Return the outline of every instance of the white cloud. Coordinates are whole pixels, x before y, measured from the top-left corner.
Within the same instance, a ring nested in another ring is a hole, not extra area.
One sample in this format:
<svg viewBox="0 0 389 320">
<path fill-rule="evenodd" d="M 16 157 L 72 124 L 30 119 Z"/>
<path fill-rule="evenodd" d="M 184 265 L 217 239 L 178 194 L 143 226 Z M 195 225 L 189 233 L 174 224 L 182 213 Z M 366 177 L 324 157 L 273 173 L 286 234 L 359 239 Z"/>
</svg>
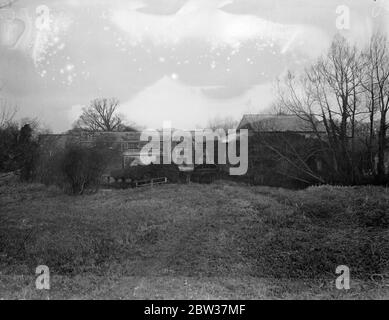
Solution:
<svg viewBox="0 0 389 320">
<path fill-rule="evenodd" d="M 124 114 L 128 119 L 142 125 L 153 128 L 161 128 L 164 121 L 171 121 L 173 127 L 184 129 L 193 129 L 198 125 L 206 125 L 208 119 L 218 116 L 229 116 L 239 120 L 243 114 L 248 112 L 252 113 L 259 112 L 267 108 L 273 100 L 274 95 L 272 91 L 272 84 L 256 85 L 240 96 L 234 98 L 221 100 L 206 98 L 202 92 L 203 87 L 186 86 L 178 80 L 174 80 L 166 76 L 153 85 L 145 89 L 139 93 L 130 100 L 121 104 L 120 109 L 120 113 Z"/>
<path fill-rule="evenodd" d="M 297 46 L 304 46 L 307 51 L 306 43 L 312 43 L 316 46 L 322 47 L 328 37 L 318 29 L 302 25 L 287 25 L 262 19 L 253 15 L 233 14 L 220 9 L 227 1 L 203 0 L 189 0 L 175 15 L 156 15 L 143 13 L 137 10 L 142 4 L 135 5 L 131 8 L 119 7 L 111 10 L 110 17 L 112 22 L 127 34 L 134 44 L 145 39 L 151 40 L 156 44 L 174 44 L 184 39 L 189 39 L 193 38 L 208 41 L 214 46 L 227 45 L 237 48 L 243 42 L 250 40 L 258 41 L 263 45 L 279 45 L 288 49 Z M 289 39 L 294 38 L 293 44 Z M 316 41 L 319 37 L 321 42 Z"/>
</svg>

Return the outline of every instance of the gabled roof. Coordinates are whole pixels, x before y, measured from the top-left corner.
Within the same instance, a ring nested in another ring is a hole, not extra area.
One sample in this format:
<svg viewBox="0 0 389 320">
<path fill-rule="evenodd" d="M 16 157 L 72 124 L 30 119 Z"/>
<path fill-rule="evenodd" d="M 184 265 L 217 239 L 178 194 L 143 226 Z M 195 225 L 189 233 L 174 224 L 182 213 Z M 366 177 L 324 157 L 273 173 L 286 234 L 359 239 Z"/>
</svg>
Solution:
<svg viewBox="0 0 389 320">
<path fill-rule="evenodd" d="M 314 132 L 311 124 L 307 121 L 296 115 L 277 115 L 255 114 L 247 114 L 243 116 L 243 117 L 238 126 L 238 129 L 248 129 L 257 132 L 290 132 L 309 133 Z M 324 126 L 317 120 L 317 130 L 320 132 L 325 132 Z"/>
</svg>

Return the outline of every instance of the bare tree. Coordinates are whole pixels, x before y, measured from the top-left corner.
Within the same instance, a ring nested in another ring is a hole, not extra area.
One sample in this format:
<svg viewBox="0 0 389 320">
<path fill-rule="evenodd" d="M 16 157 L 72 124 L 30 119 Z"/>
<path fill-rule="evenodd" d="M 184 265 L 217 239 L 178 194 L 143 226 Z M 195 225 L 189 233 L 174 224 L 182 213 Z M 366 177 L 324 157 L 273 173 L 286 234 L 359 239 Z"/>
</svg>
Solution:
<svg viewBox="0 0 389 320">
<path fill-rule="evenodd" d="M 373 35 L 371 39 L 367 54 L 368 62 L 369 60 L 368 68 L 369 72 L 368 85 L 370 84 L 371 105 L 371 120 L 374 120 L 374 113 L 377 112 L 379 117 L 378 134 L 378 147 L 377 178 L 378 182 L 383 182 L 385 175 L 385 153 L 387 133 L 389 127 L 387 119 L 389 108 L 389 45 L 387 36 L 386 36 L 378 32 Z"/>
<path fill-rule="evenodd" d="M 122 117 L 117 113 L 117 109 L 119 105 L 118 99 L 114 98 L 106 99 L 108 98 L 103 98 L 99 99 L 96 99 L 91 102 L 89 107 L 83 107 L 82 114 L 76 123 L 76 127 L 86 130 L 91 131 L 119 131 L 123 125 L 123 121 Z"/>
<path fill-rule="evenodd" d="M 364 91 L 361 81 L 363 66 L 362 58 L 356 47 L 352 46 L 342 37 L 336 36 L 327 54 L 304 73 L 301 77 L 297 77 L 290 73 L 281 85 L 279 102 L 283 108 L 305 120 L 312 126 L 312 131 L 316 133 L 318 139 L 322 141 L 322 147 L 327 146 L 329 156 L 329 162 L 332 162 L 333 171 L 337 173 L 340 180 L 346 183 L 355 183 L 359 178 L 357 159 L 354 154 L 356 149 L 356 125 L 364 112 L 360 107 L 360 102 Z M 324 126 L 326 133 L 325 137 L 318 131 L 318 125 Z"/>
<path fill-rule="evenodd" d="M 216 117 L 208 121 L 207 127 L 213 130 L 220 129 L 224 129 L 227 133 L 229 129 L 233 129 L 237 127 L 238 123 L 239 122 L 235 120 L 231 117 L 226 117 L 222 118 L 220 117 Z"/>
<path fill-rule="evenodd" d="M 4 98 L 0 98 L 0 128 L 3 128 L 7 126 L 12 123 L 14 119 L 17 112 L 17 107 L 9 102 L 8 100 Z"/>
<path fill-rule="evenodd" d="M 288 108 L 284 108 L 286 107 L 278 101 L 276 99 L 264 112 L 264 114 L 268 114 L 281 116 L 288 115 L 292 114 Z"/>
<path fill-rule="evenodd" d="M 368 165 L 370 167 L 369 171 L 373 172 L 374 165 L 375 161 L 375 143 L 376 134 L 375 125 L 377 110 L 377 98 L 378 94 L 377 92 L 377 88 L 375 84 L 375 73 L 374 66 L 371 60 L 371 56 L 373 55 L 371 43 L 365 50 L 362 55 L 364 61 L 362 81 L 362 85 L 365 91 L 364 94 L 364 101 L 366 112 L 367 113 L 368 131 L 365 135 L 365 143 L 367 147 L 367 151 Z"/>
</svg>

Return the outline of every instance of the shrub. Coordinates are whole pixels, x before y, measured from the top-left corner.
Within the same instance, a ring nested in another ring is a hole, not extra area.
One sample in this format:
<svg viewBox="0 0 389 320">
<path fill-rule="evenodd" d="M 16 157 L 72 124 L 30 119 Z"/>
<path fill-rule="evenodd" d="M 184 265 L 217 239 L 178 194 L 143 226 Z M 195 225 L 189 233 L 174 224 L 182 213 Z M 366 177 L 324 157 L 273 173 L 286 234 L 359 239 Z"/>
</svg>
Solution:
<svg viewBox="0 0 389 320">
<path fill-rule="evenodd" d="M 36 177 L 37 181 L 46 185 L 47 186 L 54 185 L 58 186 L 62 188 L 64 183 L 64 178 L 63 173 L 61 169 L 61 163 L 63 159 L 64 155 L 64 150 L 56 150 L 52 152 L 47 152 L 41 147 L 39 154 L 39 158 L 37 162 L 36 169 Z"/>
<path fill-rule="evenodd" d="M 128 179 L 132 180 L 142 180 L 150 177 L 150 167 L 148 166 L 139 165 L 137 166 L 130 166 L 124 169 L 112 170 L 111 175 L 115 180 L 119 180 L 120 178 L 123 182 L 124 181 Z"/>
<path fill-rule="evenodd" d="M 19 155 L 18 160 L 18 166 L 20 169 L 20 177 L 22 181 L 31 181 L 35 173 L 35 168 L 37 156 L 38 146 L 37 142 L 33 140 L 32 135 L 33 131 L 29 124 L 25 124 L 20 130 L 18 142 Z"/>
<path fill-rule="evenodd" d="M 49 151 L 41 150 L 37 171 L 38 181 L 47 185 L 55 185 L 63 189 L 66 193 L 73 194 L 82 194 L 87 190 L 96 190 L 99 186 L 101 177 L 107 167 L 111 152 L 104 148 L 98 145 L 89 147 L 73 143 L 66 145 L 64 149 L 59 148 Z"/>
<path fill-rule="evenodd" d="M 158 164 L 156 165 L 151 165 L 151 168 L 152 176 L 156 178 L 162 177 L 166 177 L 170 182 L 176 183 L 180 181 L 180 172 L 178 166 L 174 164 Z"/>
<path fill-rule="evenodd" d="M 219 168 L 215 165 L 209 164 L 201 165 L 196 166 L 191 176 L 191 180 L 192 182 L 205 183 L 212 183 L 217 177 L 219 172 Z"/>
<path fill-rule="evenodd" d="M 145 166 L 147 165 L 130 166 L 124 169 L 114 170 L 111 172 L 111 176 L 116 180 L 120 179 L 123 181 L 129 179 L 132 181 L 138 180 L 142 180 L 154 178 L 166 177 L 171 182 L 175 183 L 179 181 L 179 174 L 180 172 L 178 168 L 175 164 L 152 164 Z"/>
<path fill-rule="evenodd" d="M 23 181 L 31 181 L 35 172 L 35 165 L 37 154 L 38 144 L 33 138 L 33 130 L 28 123 L 20 128 L 17 124 L 11 124 L 4 128 L 0 128 L 0 172 L 9 172 L 18 170 L 20 173 L 20 179 Z"/>
<path fill-rule="evenodd" d="M 97 148 L 90 148 L 77 145 L 70 145 L 65 150 L 61 164 L 61 170 L 64 177 L 65 187 L 67 191 L 73 194 L 83 194 L 87 188 L 97 188 L 100 182 L 100 179 L 107 165 L 107 158 L 104 152 Z"/>
<path fill-rule="evenodd" d="M 17 156 L 18 141 L 19 129 L 17 125 L 10 125 L 5 128 L 0 128 L 0 172 L 7 172 L 17 170 L 17 164 L 16 160 Z"/>
</svg>

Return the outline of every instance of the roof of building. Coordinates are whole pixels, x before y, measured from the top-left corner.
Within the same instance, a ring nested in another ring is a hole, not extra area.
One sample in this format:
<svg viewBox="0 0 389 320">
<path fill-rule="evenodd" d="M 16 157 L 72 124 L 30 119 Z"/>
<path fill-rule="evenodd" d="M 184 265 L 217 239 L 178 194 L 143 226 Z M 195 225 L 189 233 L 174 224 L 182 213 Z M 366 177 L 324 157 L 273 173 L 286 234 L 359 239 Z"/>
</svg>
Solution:
<svg viewBox="0 0 389 320">
<path fill-rule="evenodd" d="M 252 130 L 256 132 L 300 132 L 305 133 L 314 132 L 311 124 L 307 121 L 297 115 L 277 115 L 255 114 L 247 114 L 243 116 L 243 117 L 238 126 L 238 129 L 247 129 Z M 316 125 L 318 132 L 324 132 L 325 130 L 324 125 L 317 120 Z"/>
</svg>

